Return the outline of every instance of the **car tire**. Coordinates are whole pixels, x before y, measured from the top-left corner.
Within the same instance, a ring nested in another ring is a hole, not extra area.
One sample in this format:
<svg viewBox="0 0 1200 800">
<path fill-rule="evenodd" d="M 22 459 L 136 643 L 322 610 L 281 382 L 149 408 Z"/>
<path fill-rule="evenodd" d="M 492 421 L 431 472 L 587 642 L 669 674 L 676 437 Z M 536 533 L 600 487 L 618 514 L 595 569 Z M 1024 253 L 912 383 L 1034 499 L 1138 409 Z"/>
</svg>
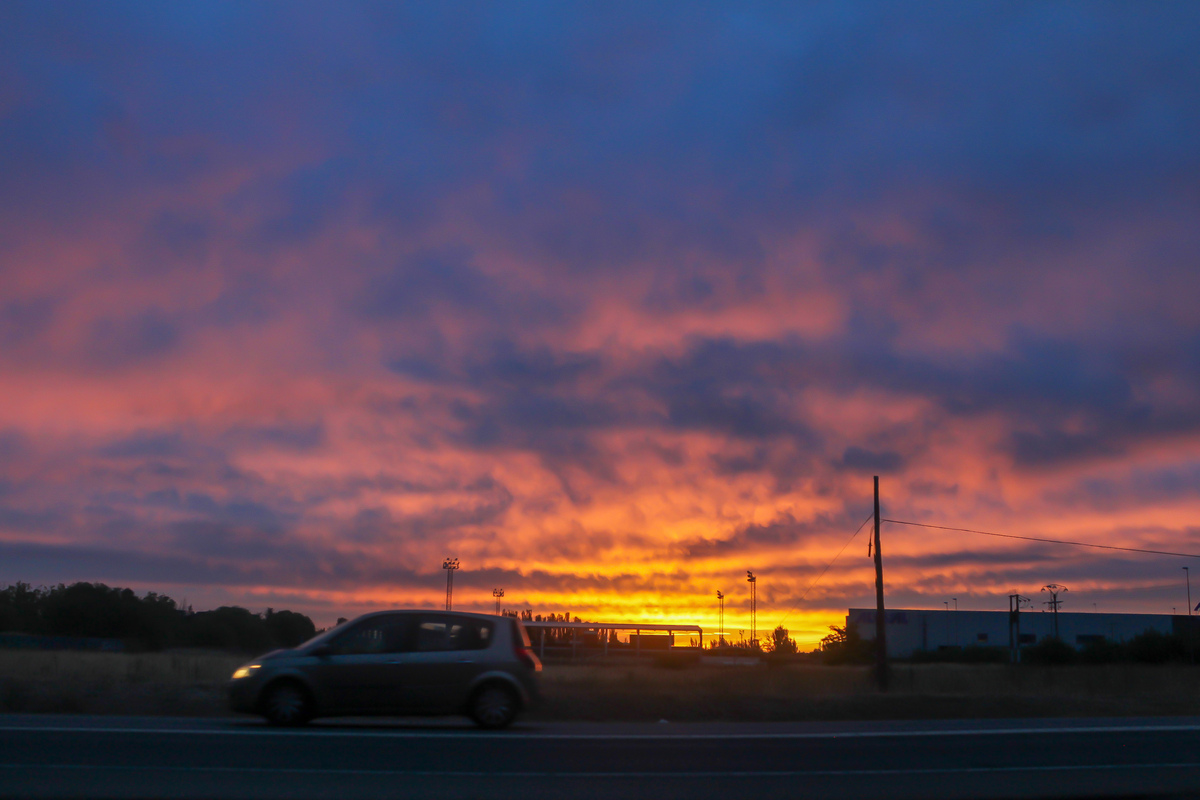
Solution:
<svg viewBox="0 0 1200 800">
<path fill-rule="evenodd" d="M 301 685 L 293 681 L 281 681 L 267 687 L 262 699 L 262 715 L 274 726 L 298 726 L 306 724 L 312 717 L 312 702 L 308 693 Z"/>
<path fill-rule="evenodd" d="M 514 690 L 500 683 L 491 683 L 483 686 L 473 695 L 469 710 L 471 718 L 481 727 L 494 730 L 505 728 L 514 721 L 520 710 L 520 701 Z"/>
</svg>

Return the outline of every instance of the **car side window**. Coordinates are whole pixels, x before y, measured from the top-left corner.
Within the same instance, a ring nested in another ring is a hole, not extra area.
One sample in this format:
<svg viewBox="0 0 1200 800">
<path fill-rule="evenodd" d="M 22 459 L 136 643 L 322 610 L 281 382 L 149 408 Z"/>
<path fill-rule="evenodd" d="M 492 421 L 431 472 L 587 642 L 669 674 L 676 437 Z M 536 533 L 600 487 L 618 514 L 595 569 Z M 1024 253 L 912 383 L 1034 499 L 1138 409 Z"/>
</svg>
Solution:
<svg viewBox="0 0 1200 800">
<path fill-rule="evenodd" d="M 485 649 L 490 645 L 494 632 L 492 623 L 472 619 L 443 616 L 421 617 L 417 625 L 414 650 L 424 652 Z"/>
<path fill-rule="evenodd" d="M 406 648 L 410 620 L 405 615 L 388 615 L 369 619 L 342 634 L 332 644 L 337 655 L 357 655 L 400 652 Z"/>
</svg>

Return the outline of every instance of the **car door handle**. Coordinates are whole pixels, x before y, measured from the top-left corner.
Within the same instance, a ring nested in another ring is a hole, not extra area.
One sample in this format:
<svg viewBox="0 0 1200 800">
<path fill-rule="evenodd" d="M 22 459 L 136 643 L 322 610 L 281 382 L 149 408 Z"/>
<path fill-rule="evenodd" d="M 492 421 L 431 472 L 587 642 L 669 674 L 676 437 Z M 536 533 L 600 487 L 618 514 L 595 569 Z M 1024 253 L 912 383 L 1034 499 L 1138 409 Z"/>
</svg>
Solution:
<svg viewBox="0 0 1200 800">
<path fill-rule="evenodd" d="M 456 662 L 458 663 L 474 663 L 476 659 L 465 658 L 467 659 L 460 659 Z"/>
<path fill-rule="evenodd" d="M 386 662 L 386 663 L 390 665 L 394 665 L 402 663 L 400 660 L 390 660 Z"/>
</svg>

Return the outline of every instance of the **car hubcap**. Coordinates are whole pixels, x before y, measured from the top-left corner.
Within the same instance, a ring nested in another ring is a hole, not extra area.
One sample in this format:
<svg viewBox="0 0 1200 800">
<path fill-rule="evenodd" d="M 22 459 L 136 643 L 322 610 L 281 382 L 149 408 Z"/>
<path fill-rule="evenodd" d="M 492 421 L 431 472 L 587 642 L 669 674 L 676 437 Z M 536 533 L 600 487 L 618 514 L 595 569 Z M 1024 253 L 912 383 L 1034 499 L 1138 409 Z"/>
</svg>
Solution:
<svg viewBox="0 0 1200 800">
<path fill-rule="evenodd" d="M 282 688 L 275 691 L 272 695 L 270 705 L 273 716 L 280 721 L 292 721 L 298 718 L 303 708 L 304 701 L 297 690 L 290 688 Z"/>
<path fill-rule="evenodd" d="M 489 726 L 504 723 L 512 712 L 512 701 L 508 692 L 496 689 L 489 689 L 482 693 L 477 704 L 477 713 L 480 720 Z"/>
</svg>

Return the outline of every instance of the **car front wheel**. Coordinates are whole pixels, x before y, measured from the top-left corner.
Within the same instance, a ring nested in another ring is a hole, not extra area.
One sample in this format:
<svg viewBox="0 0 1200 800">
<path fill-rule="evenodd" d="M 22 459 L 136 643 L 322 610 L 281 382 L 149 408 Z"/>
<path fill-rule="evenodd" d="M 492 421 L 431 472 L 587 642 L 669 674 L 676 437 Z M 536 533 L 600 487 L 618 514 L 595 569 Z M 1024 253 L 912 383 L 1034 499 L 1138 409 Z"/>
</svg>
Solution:
<svg viewBox="0 0 1200 800">
<path fill-rule="evenodd" d="M 296 726 L 306 724 L 312 716 L 312 704 L 306 691 L 298 684 L 291 682 L 281 682 L 268 687 L 262 702 L 263 714 L 271 724 L 282 726 Z"/>
<path fill-rule="evenodd" d="M 489 729 L 501 729 L 512 723 L 520 709 L 518 698 L 513 690 L 500 684 L 491 684 L 483 687 L 473 697 L 470 708 L 470 716 L 479 726 Z"/>
</svg>

